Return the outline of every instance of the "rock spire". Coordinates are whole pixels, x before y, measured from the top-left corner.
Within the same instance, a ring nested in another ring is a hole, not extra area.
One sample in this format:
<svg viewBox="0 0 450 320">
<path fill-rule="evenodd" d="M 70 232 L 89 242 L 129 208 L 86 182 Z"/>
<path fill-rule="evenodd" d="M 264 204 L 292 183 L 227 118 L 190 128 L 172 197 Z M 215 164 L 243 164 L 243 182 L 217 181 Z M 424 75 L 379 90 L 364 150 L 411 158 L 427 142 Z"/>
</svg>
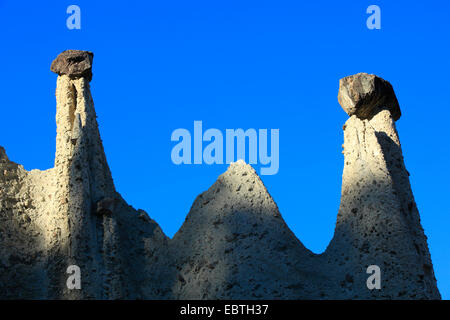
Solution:
<svg viewBox="0 0 450 320">
<path fill-rule="evenodd" d="M 56 94 L 56 118 L 57 128 L 55 165 L 52 169 L 26 171 L 22 166 L 9 160 L 4 149 L 0 147 L 0 299 L 314 299 L 439 299 L 431 258 L 403 159 L 399 137 L 395 125 L 401 114 L 399 105 L 392 87 L 387 81 L 373 75 L 359 74 L 341 79 L 338 97 L 342 107 L 350 116 L 344 126 L 344 165 L 341 200 L 334 237 L 323 254 L 314 254 L 302 245 L 284 221 L 275 202 L 252 167 L 241 161 L 231 164 L 210 189 L 198 196 L 180 229 L 172 239 L 168 238 L 145 211 L 132 209 L 115 189 L 101 140 L 89 83 L 92 77 L 92 52 L 69 50 L 60 54 L 52 64 L 51 70 L 58 74 Z M 366 285 L 367 275 L 366 270 L 369 265 L 379 265 L 382 279 L 380 290 L 369 290 Z M 67 267 L 78 265 L 81 271 L 81 290 L 67 288 Z"/>
</svg>

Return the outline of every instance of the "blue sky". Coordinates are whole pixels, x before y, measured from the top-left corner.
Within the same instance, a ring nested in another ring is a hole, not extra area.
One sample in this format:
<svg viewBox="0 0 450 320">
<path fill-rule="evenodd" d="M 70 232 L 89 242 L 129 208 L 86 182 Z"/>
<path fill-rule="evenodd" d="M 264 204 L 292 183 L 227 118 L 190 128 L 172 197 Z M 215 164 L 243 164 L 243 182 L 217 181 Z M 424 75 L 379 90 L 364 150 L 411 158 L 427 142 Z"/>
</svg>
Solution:
<svg viewBox="0 0 450 320">
<path fill-rule="evenodd" d="M 55 97 L 56 75 L 50 72 L 51 61 L 66 48 L 94 51 L 94 75 L 91 85 L 105 150 L 118 191 L 133 207 L 145 209 L 160 225 L 167 235 L 172 236 L 182 224 L 196 196 L 210 187 L 227 165 L 173 165 L 170 155 L 174 143 L 170 141 L 171 132 L 179 127 L 193 130 L 193 121 L 201 120 L 205 129 L 263 128 L 280 130 L 280 168 L 277 175 L 262 177 L 288 225 L 307 247 L 317 253 L 324 251 L 333 234 L 339 204 L 343 158 L 341 151 L 343 122 L 348 118 L 337 102 L 338 79 L 359 72 L 374 73 L 392 82 L 404 115 L 397 123 L 407 167 L 425 231 L 427 235 L 440 291 L 444 298 L 450 298 L 450 208 L 449 133 L 450 99 L 449 95 L 450 1 L 423 1 L 229 1 L 37 1 L 28 3 L 0 0 L 1 70 L 0 84 L 1 106 L 0 145 L 4 146 L 11 160 L 23 164 L 26 169 L 46 169 L 53 166 L 55 147 Z M 66 9 L 71 3 L 81 7 L 81 30 L 68 30 Z M 368 30 L 366 9 L 371 3 L 381 7 L 381 30 Z"/>
</svg>

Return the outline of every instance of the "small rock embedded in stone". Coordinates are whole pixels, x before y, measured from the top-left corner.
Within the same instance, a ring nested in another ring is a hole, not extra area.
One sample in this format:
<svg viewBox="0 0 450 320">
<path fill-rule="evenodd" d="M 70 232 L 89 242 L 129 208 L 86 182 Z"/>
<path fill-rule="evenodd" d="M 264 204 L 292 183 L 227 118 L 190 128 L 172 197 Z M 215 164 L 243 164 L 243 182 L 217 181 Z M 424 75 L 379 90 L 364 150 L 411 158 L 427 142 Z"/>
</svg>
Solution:
<svg viewBox="0 0 450 320">
<path fill-rule="evenodd" d="M 350 116 L 355 115 L 361 119 L 370 119 L 384 107 L 389 110 L 394 120 L 398 120 L 401 115 L 400 107 L 391 84 L 387 81 L 375 75 L 364 73 L 360 73 L 340 79 L 340 85 L 338 97 L 338 101 L 346 113 Z"/>
<path fill-rule="evenodd" d="M 105 198 L 97 202 L 96 209 L 97 216 L 98 215 L 110 215 L 114 212 L 116 204 L 116 199 L 112 198 Z"/>
<path fill-rule="evenodd" d="M 60 75 L 67 75 L 71 78 L 77 78 L 84 77 L 91 81 L 92 77 L 92 73 L 93 53 L 89 51 L 73 50 L 67 50 L 59 54 L 56 59 L 52 62 L 51 67 L 51 71 Z"/>
</svg>

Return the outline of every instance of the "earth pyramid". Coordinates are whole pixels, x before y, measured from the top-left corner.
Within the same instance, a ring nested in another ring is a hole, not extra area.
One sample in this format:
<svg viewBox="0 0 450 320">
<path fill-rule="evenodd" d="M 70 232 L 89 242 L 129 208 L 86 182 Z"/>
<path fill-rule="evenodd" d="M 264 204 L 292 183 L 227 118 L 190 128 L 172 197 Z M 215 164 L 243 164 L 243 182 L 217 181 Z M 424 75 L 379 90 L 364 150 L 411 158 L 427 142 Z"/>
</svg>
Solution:
<svg viewBox="0 0 450 320">
<path fill-rule="evenodd" d="M 253 168 L 241 160 L 231 164 L 210 189 L 198 196 L 180 229 L 171 240 L 144 210 L 136 210 L 127 204 L 116 190 L 102 145 L 90 88 L 94 54 L 88 51 L 68 50 L 61 53 L 52 64 L 51 70 L 58 74 L 56 93 L 56 151 L 54 167 L 45 171 L 35 170 L 27 171 L 20 165 L 10 161 L 4 149 L 0 146 L 0 299 L 372 299 L 440 299 L 427 242 L 410 185 L 395 124 L 402 114 L 391 84 L 379 77 L 362 73 L 341 79 L 338 100 L 350 117 L 344 125 L 344 165 L 341 200 L 334 237 L 323 254 L 315 254 L 304 247 L 285 223 L 274 201 Z M 67 267 L 77 265 L 81 272 L 81 289 L 70 290 L 67 285 Z M 367 267 L 377 265 L 381 271 L 381 288 L 372 290 L 367 287 Z"/>
</svg>

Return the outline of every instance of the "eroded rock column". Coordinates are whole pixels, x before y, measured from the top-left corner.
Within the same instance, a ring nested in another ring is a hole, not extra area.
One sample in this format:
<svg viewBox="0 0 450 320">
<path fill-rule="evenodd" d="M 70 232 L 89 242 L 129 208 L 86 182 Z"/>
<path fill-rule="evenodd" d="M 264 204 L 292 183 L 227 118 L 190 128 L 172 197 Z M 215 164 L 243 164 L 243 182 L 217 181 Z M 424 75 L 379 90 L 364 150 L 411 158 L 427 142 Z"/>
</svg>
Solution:
<svg viewBox="0 0 450 320">
<path fill-rule="evenodd" d="M 421 225 L 418 211 L 409 182 L 409 174 L 405 168 L 401 147 L 395 123 L 401 115 L 400 108 L 391 85 L 386 81 L 372 75 L 362 73 L 341 79 L 338 99 L 341 105 L 350 117 L 344 126 L 344 150 L 345 162 L 342 183 L 341 202 L 337 219 L 335 235 L 323 257 L 335 270 L 338 297 L 345 298 L 435 299 L 440 298 L 438 291 L 425 235 Z M 377 265 L 381 268 L 382 286 L 381 290 L 368 290 L 366 283 L 367 278 L 366 269 L 370 265 Z"/>
<path fill-rule="evenodd" d="M 64 290 L 63 296 L 69 298 L 120 298 L 120 281 L 114 277 L 114 271 L 120 264 L 115 251 L 117 247 L 116 230 L 117 226 L 112 212 L 101 211 L 99 216 L 96 207 L 107 199 L 114 203 L 116 194 L 98 130 L 98 125 L 88 82 L 92 79 L 92 65 L 93 53 L 84 51 L 69 50 L 60 54 L 53 62 L 51 68 L 58 76 L 56 93 L 57 105 L 57 136 L 55 166 L 57 178 L 57 190 L 55 200 L 57 202 L 55 220 L 65 216 L 65 223 L 56 224 L 61 231 L 61 243 L 60 250 L 67 250 L 67 265 L 75 264 L 81 268 L 83 290 Z"/>
</svg>

